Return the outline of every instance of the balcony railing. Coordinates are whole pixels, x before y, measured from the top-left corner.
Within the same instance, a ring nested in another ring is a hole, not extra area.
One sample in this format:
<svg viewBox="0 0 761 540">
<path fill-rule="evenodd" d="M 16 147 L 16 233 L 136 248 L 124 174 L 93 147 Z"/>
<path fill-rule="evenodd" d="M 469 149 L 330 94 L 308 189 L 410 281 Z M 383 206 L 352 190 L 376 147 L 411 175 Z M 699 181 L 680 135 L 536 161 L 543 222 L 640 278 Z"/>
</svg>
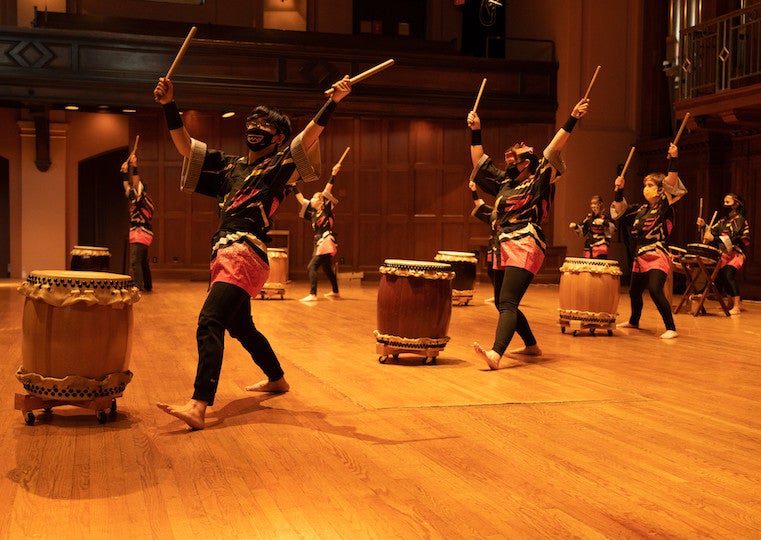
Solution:
<svg viewBox="0 0 761 540">
<path fill-rule="evenodd" d="M 756 5 L 684 30 L 681 39 L 681 75 L 676 82 L 678 99 L 691 99 L 754 84 L 761 83 L 761 6 Z"/>
</svg>

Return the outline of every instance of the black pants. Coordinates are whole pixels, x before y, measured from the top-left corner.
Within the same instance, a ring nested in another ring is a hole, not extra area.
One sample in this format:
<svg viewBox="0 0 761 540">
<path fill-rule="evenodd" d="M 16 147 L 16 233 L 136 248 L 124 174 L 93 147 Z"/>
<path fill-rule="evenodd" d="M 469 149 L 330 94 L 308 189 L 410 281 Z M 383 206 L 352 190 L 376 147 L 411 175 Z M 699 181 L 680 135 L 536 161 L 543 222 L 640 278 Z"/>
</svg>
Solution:
<svg viewBox="0 0 761 540">
<path fill-rule="evenodd" d="M 733 266 L 726 265 L 720 269 L 717 278 L 717 284 L 723 292 L 733 297 L 737 297 L 740 296 L 740 290 L 736 279 L 737 269 Z"/>
<path fill-rule="evenodd" d="M 275 354 L 266 337 L 256 329 L 251 314 L 250 297 L 246 291 L 232 284 L 217 282 L 212 285 L 198 319 L 197 333 L 198 363 L 193 398 L 213 404 L 221 371 L 224 348 L 225 331 L 238 340 L 271 382 L 283 377 L 284 373 Z"/>
<path fill-rule="evenodd" d="M 641 317 L 643 306 L 643 294 L 645 289 L 647 289 L 662 318 L 667 330 L 676 330 L 670 304 L 663 290 L 667 278 L 667 274 L 660 270 L 653 269 L 646 272 L 633 272 L 631 275 L 631 281 L 629 293 L 631 304 L 631 314 L 628 322 L 633 325 L 638 325 Z"/>
<path fill-rule="evenodd" d="M 338 293 L 339 291 L 336 275 L 332 267 L 333 256 L 329 254 L 315 255 L 310 261 L 308 267 L 308 274 L 310 282 L 310 294 L 316 295 L 317 289 L 318 269 L 322 267 L 331 284 L 332 292 Z"/>
<path fill-rule="evenodd" d="M 133 280 L 136 286 L 141 290 L 148 291 L 152 291 L 152 278 L 149 265 L 148 250 L 148 246 L 138 243 L 131 243 L 131 266 L 133 274 Z"/>
<path fill-rule="evenodd" d="M 537 342 L 524 315 L 518 308 L 520 302 L 532 280 L 534 275 L 525 269 L 509 266 L 502 270 L 494 270 L 494 291 L 495 305 L 499 312 L 499 316 L 495 339 L 492 350 L 503 355 L 516 331 L 526 346 L 535 346 Z"/>
</svg>

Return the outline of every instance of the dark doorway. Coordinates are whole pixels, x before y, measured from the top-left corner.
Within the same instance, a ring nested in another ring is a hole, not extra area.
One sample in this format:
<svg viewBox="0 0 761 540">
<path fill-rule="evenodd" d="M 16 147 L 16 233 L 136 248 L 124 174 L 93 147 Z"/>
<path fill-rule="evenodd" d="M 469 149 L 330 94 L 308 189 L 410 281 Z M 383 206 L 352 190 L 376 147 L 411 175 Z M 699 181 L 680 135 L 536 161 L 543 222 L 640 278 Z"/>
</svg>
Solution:
<svg viewBox="0 0 761 540">
<path fill-rule="evenodd" d="M 0 278 L 6 278 L 10 277 L 10 213 L 9 190 L 9 162 L 7 159 L 0 157 Z"/>
<path fill-rule="evenodd" d="M 103 247 L 107 247 L 111 254 L 109 271 L 128 275 L 128 251 L 129 215 L 128 202 L 125 196 L 120 173 L 120 167 L 128 157 L 129 151 L 128 146 L 118 149 L 89 158 L 80 162 L 78 170 L 78 204 L 79 208 L 78 225 L 78 245 Z"/>
</svg>

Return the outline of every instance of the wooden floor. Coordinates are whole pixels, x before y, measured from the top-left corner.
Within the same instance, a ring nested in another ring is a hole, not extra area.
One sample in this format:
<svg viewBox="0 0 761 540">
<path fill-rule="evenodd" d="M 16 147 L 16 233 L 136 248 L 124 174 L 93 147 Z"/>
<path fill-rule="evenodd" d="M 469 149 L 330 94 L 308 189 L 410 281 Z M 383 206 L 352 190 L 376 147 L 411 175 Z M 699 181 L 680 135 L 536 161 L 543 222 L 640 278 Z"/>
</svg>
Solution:
<svg viewBox="0 0 761 540">
<path fill-rule="evenodd" d="M 479 288 L 471 305 L 453 308 L 448 343 L 433 365 L 423 365 L 419 356 L 403 355 L 395 362 L 379 363 L 375 342 L 377 282 L 343 288 L 344 299 L 305 305 L 296 300 L 306 293 L 305 283 L 289 285 L 284 299 L 253 301 L 254 321 L 271 340 L 293 389 L 278 396 L 247 393 L 242 388 L 262 377 L 238 343 L 228 339 L 220 387 L 205 430 L 193 432 L 155 407 L 156 400 L 183 403 L 190 395 L 196 364 L 194 333 L 197 314 L 205 295 L 205 282 L 160 282 L 135 305 L 131 369 L 135 376 L 118 402 L 117 416 L 99 425 L 93 411 L 71 406 L 57 407 L 28 427 L 13 398 L 24 391 L 14 374 L 21 363 L 22 297 L 10 281 L 0 286 L 0 332 L 4 377 L 0 378 L 0 538 L 230 539 L 271 538 L 761 538 L 761 304 L 748 302 L 741 316 L 727 318 L 710 302 L 706 316 L 676 315 L 679 339 L 661 341 L 662 322 L 647 296 L 641 330 L 562 334 L 557 319 L 558 287 L 532 284 L 522 306 L 545 354 L 529 364 L 513 359 L 498 371 L 489 371 L 473 356 L 472 340 L 491 345 L 497 315 L 486 287 Z M 628 295 L 622 289 L 619 322 L 629 317 Z"/>
</svg>

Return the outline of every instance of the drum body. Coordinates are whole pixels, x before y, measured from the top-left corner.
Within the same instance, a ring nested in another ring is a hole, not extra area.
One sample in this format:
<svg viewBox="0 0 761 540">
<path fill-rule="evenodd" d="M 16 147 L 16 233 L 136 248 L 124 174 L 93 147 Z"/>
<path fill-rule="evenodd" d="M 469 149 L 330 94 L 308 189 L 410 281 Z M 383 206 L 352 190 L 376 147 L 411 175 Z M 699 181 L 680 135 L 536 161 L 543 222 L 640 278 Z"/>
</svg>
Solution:
<svg viewBox="0 0 761 540">
<path fill-rule="evenodd" d="M 131 350 L 131 334 L 133 322 L 132 304 L 140 299 L 139 291 L 134 285 L 130 276 L 103 272 L 63 271 L 32 271 L 18 291 L 25 296 L 22 323 L 22 365 L 16 374 L 29 394 L 52 400 L 78 401 L 120 395 L 133 375 L 128 369 Z"/>
<path fill-rule="evenodd" d="M 597 259 L 573 258 L 566 258 L 560 269 L 561 274 L 559 289 L 559 312 L 561 321 L 579 320 L 584 324 L 612 325 L 616 320 L 619 297 L 621 271 L 617 261 Z"/>
<path fill-rule="evenodd" d="M 380 279 L 377 304 L 377 329 L 375 333 L 377 342 L 382 345 L 408 350 L 443 349 L 450 338 L 447 334 L 451 317 L 452 301 L 452 282 L 454 275 L 449 264 L 434 262 L 387 259 L 380 268 Z"/>
<path fill-rule="evenodd" d="M 687 248 L 686 250 L 688 255 L 692 255 L 701 258 L 704 264 L 709 265 L 715 265 L 721 259 L 721 252 L 719 249 L 712 246 L 700 243 L 687 244 Z"/>
<path fill-rule="evenodd" d="M 284 288 L 288 278 L 288 254 L 286 249 L 282 248 L 267 248 L 267 253 L 270 269 L 270 273 L 267 282 L 263 287 L 278 288 Z"/>
<path fill-rule="evenodd" d="M 475 292 L 475 286 L 477 271 L 477 257 L 471 252 L 445 251 L 439 251 L 435 257 L 435 261 L 448 264 L 451 266 L 455 274 L 452 283 L 452 302 L 456 305 L 466 305 L 472 298 Z"/>
<path fill-rule="evenodd" d="M 86 271 L 109 272 L 111 254 L 107 247 L 84 246 L 74 246 L 70 254 L 71 256 L 70 269 L 76 271 Z"/>
</svg>

